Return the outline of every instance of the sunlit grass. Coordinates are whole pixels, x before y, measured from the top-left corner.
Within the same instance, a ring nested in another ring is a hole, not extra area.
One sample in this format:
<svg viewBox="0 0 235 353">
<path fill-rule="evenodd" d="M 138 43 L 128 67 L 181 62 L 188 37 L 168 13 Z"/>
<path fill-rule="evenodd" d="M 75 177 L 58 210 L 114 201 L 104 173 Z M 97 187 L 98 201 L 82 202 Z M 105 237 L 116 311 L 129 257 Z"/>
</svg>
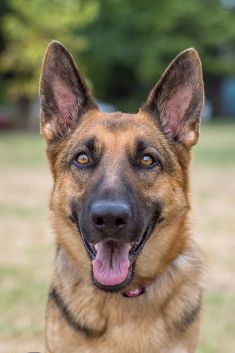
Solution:
<svg viewBox="0 0 235 353">
<path fill-rule="evenodd" d="M 42 334 L 42 332 L 44 321 L 44 312 L 43 308 L 47 297 L 48 285 L 47 280 L 42 281 L 37 278 L 37 273 L 34 273 L 30 267 L 9 265 L 7 266 L 1 266 L 0 272 L 1 284 L 0 306 L 1 310 L 0 321 L 0 332 L 2 336 L 14 338 L 20 336 L 26 337 L 31 336 L 38 336 Z"/>
<path fill-rule="evenodd" d="M 33 134 L 21 132 L 21 133 L 10 132 L 6 134 L 0 133 L 0 152 L 1 168 L 6 168 L 10 167 L 15 168 L 23 168 L 27 167 L 34 168 L 42 168 L 42 166 L 46 166 L 46 159 L 44 151 L 44 142 L 42 138 L 39 134 Z"/>
<path fill-rule="evenodd" d="M 202 126 L 200 137 L 199 144 L 193 148 L 193 162 L 195 165 L 199 165 L 211 167 L 215 167 L 219 168 L 233 166 L 235 165 L 235 122 L 233 122 L 224 124 L 220 123 L 214 124 L 210 123 L 204 124 Z"/>
<path fill-rule="evenodd" d="M 204 314 L 203 320 L 204 320 L 202 336 L 202 341 L 198 353 L 219 353 L 224 352 L 233 353 L 234 344 L 235 324 L 235 318 L 234 314 L 235 308 L 235 296 L 227 293 L 227 294 L 220 292 L 212 292 L 207 294 L 204 306 Z"/>
</svg>

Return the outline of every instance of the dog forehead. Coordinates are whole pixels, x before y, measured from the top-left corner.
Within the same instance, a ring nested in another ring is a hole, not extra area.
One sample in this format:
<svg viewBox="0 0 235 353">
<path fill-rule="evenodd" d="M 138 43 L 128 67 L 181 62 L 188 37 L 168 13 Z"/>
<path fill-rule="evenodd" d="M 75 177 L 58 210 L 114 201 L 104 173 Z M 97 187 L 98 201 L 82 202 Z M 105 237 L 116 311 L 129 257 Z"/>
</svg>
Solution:
<svg viewBox="0 0 235 353">
<path fill-rule="evenodd" d="M 137 114 L 131 114 L 119 112 L 115 112 L 117 113 L 111 113 L 109 114 L 107 113 L 103 115 L 101 121 L 100 119 L 100 124 L 104 127 L 111 132 L 120 131 L 126 131 L 135 128 L 144 128 L 145 125 L 141 124 L 141 120 L 140 122 Z"/>
<path fill-rule="evenodd" d="M 106 128 L 104 129 L 111 131 L 109 132 L 120 131 L 124 131 L 129 129 L 132 127 L 137 126 L 135 127 L 142 125 L 138 118 L 138 114 L 131 114 L 119 112 L 109 113 L 104 113 L 99 111 L 95 111 L 85 116 L 82 122 L 84 126 L 89 126 L 89 128 L 94 128 L 99 129 Z"/>
<path fill-rule="evenodd" d="M 152 121 L 149 117 L 142 113 L 132 114 L 124 113 L 120 112 L 110 113 L 95 112 L 84 119 L 81 128 L 83 134 L 87 134 L 91 135 L 93 133 L 99 140 L 99 136 L 103 141 L 112 141 L 111 135 L 113 137 L 114 143 L 121 139 L 122 143 L 127 139 L 130 144 L 132 140 L 135 140 L 137 136 L 142 137 L 147 136 L 150 140 L 152 139 L 156 141 L 157 136 L 159 133 L 159 129 Z M 108 136 L 110 137 L 108 140 Z"/>
<path fill-rule="evenodd" d="M 128 151 L 130 153 L 135 153 L 140 147 L 149 146 L 157 149 L 159 154 L 165 156 L 166 161 L 172 160 L 172 154 L 166 140 L 163 135 L 157 124 L 146 114 L 141 111 L 136 114 L 116 113 L 102 113 L 98 111 L 94 111 L 88 113 L 82 118 L 73 134 L 65 143 L 67 144 L 64 152 L 61 157 L 62 160 L 69 160 L 76 150 L 84 145 L 97 151 L 103 150 L 104 153 L 108 152 L 113 154 L 115 152 L 118 158 Z"/>
</svg>

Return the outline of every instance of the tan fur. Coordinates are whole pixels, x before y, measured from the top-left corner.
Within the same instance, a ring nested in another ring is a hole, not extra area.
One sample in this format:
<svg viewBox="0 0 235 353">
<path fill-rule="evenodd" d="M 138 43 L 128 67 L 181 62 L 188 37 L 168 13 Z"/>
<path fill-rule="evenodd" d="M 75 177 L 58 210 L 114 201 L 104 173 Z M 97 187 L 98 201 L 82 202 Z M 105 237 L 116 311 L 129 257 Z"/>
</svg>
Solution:
<svg viewBox="0 0 235 353">
<path fill-rule="evenodd" d="M 145 295 L 138 297 L 133 300 L 125 298 L 118 294 L 108 294 L 100 292 L 81 278 L 71 276 L 72 270 L 64 253 L 60 255 L 67 264 L 63 267 L 63 271 L 56 271 L 56 278 L 54 283 L 62 291 L 64 296 L 68 301 L 68 306 L 80 323 L 93 329 L 97 333 L 92 337 L 86 338 L 83 333 L 79 334 L 69 327 L 53 302 L 49 300 L 47 311 L 47 331 L 46 335 L 47 347 L 47 352 L 68 352 L 72 353 L 83 352 L 136 352 L 163 353 L 184 352 L 191 353 L 195 352 L 198 336 L 200 315 L 186 332 L 175 334 L 174 329 L 175 322 L 179 319 L 186 303 L 193 303 L 197 301 L 199 293 L 198 287 L 201 282 L 201 268 L 200 257 L 197 250 L 192 243 L 187 260 L 178 265 L 176 270 L 167 268 L 146 291 Z M 184 347 L 184 351 L 180 351 L 177 347 Z"/>
<path fill-rule="evenodd" d="M 188 171 L 191 157 L 189 145 L 194 144 L 199 131 L 196 119 L 192 132 L 194 136 L 190 142 L 190 126 L 182 136 L 186 140 L 184 145 L 171 143 L 159 124 L 152 117 L 148 109 L 142 109 L 136 114 L 110 113 L 102 113 L 93 106 L 84 112 L 79 122 L 69 135 L 57 142 L 52 142 L 56 126 L 51 120 L 47 121 L 43 112 L 42 132 L 47 141 L 47 152 L 54 178 L 54 186 L 51 199 L 52 225 L 57 238 L 57 251 L 52 291 L 56 288 L 58 299 L 55 294 L 49 296 L 46 315 L 46 353 L 159 353 L 195 353 L 199 334 L 202 293 L 202 283 L 203 267 L 200 252 L 191 237 L 190 224 L 190 208 Z M 135 274 L 128 288 L 145 287 L 145 294 L 135 298 L 125 298 L 120 292 L 108 293 L 97 289 L 91 281 L 91 265 L 76 225 L 69 220 L 71 194 L 82 202 L 99 176 L 99 169 L 91 175 L 78 174 L 72 170 L 68 170 L 69 160 L 79 141 L 92 134 L 96 136 L 104 155 L 102 163 L 107 182 L 107 187 L 111 187 L 119 182 L 120 164 L 124 167 L 125 175 L 141 199 L 153 201 L 156 195 L 167 204 L 163 212 L 163 221 L 157 225 L 136 261 Z M 136 136 L 146 137 L 156 145 L 166 164 L 169 164 L 169 172 L 137 175 L 129 166 L 125 158 L 127 151 L 131 153 Z M 79 324 L 82 330 L 74 329 L 61 310 L 62 303 L 74 321 L 74 325 Z M 149 100 L 153 99 L 154 91 L 152 91 Z M 198 61 L 194 54 L 190 53 L 194 60 Z M 186 109 L 190 100 L 187 96 Z"/>
</svg>

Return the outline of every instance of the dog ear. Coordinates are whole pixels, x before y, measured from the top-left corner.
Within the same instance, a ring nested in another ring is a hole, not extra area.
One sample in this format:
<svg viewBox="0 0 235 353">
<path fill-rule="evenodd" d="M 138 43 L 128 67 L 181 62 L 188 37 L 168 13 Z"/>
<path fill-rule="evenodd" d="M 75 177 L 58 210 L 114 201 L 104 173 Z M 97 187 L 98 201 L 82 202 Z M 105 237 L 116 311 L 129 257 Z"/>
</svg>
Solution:
<svg viewBox="0 0 235 353">
<path fill-rule="evenodd" d="M 192 48 L 184 51 L 177 56 L 168 67 L 157 84 L 150 93 L 146 103 L 143 108 L 159 119 L 162 129 L 166 136 L 175 141 L 178 141 L 189 147 L 197 143 L 199 137 L 200 119 L 200 115 L 204 100 L 204 89 L 201 64 L 200 59 L 196 50 Z"/>
<path fill-rule="evenodd" d="M 48 47 L 43 62 L 40 83 L 41 118 L 41 131 L 46 140 L 51 140 L 60 138 L 71 132 L 76 125 L 81 115 L 85 110 L 97 108 L 77 68 L 73 58 L 63 45 L 56 41 L 52 41 Z"/>
</svg>

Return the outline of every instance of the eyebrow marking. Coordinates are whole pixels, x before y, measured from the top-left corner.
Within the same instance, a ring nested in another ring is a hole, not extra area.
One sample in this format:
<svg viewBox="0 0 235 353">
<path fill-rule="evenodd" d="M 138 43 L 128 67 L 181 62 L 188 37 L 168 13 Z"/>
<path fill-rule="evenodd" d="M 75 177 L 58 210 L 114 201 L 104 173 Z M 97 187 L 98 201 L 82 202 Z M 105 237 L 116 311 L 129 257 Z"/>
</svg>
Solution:
<svg viewBox="0 0 235 353">
<path fill-rule="evenodd" d="M 80 142 L 80 144 L 84 144 L 87 148 L 88 149 L 91 151 L 94 151 L 96 146 L 97 140 L 97 139 L 94 135 L 94 137 L 89 138 L 86 140 Z"/>
<path fill-rule="evenodd" d="M 162 168 L 164 168 L 165 163 L 162 162 L 164 161 L 161 156 L 161 155 L 157 149 L 150 143 L 152 142 L 147 142 L 147 141 L 137 137 L 134 143 L 134 155 L 138 157 L 136 158 L 140 157 L 143 152 L 146 151 L 146 153 L 149 153 L 154 155 Z M 149 151 L 147 150 L 149 147 Z"/>
<path fill-rule="evenodd" d="M 138 138 L 137 138 L 134 143 L 134 147 L 137 154 L 139 154 L 145 150 L 148 146 L 148 144 L 144 141 Z"/>
<path fill-rule="evenodd" d="M 81 152 L 81 148 L 84 147 L 91 152 L 92 152 L 96 155 L 98 155 L 98 152 L 96 148 L 97 142 L 97 138 L 94 136 L 93 136 L 86 139 L 83 139 L 77 142 L 77 144 L 76 146 L 73 142 L 73 147 L 72 145 L 67 148 L 62 155 L 61 162 L 61 166 L 66 169 L 68 165 L 74 157 L 77 154 L 75 153 Z"/>
</svg>

